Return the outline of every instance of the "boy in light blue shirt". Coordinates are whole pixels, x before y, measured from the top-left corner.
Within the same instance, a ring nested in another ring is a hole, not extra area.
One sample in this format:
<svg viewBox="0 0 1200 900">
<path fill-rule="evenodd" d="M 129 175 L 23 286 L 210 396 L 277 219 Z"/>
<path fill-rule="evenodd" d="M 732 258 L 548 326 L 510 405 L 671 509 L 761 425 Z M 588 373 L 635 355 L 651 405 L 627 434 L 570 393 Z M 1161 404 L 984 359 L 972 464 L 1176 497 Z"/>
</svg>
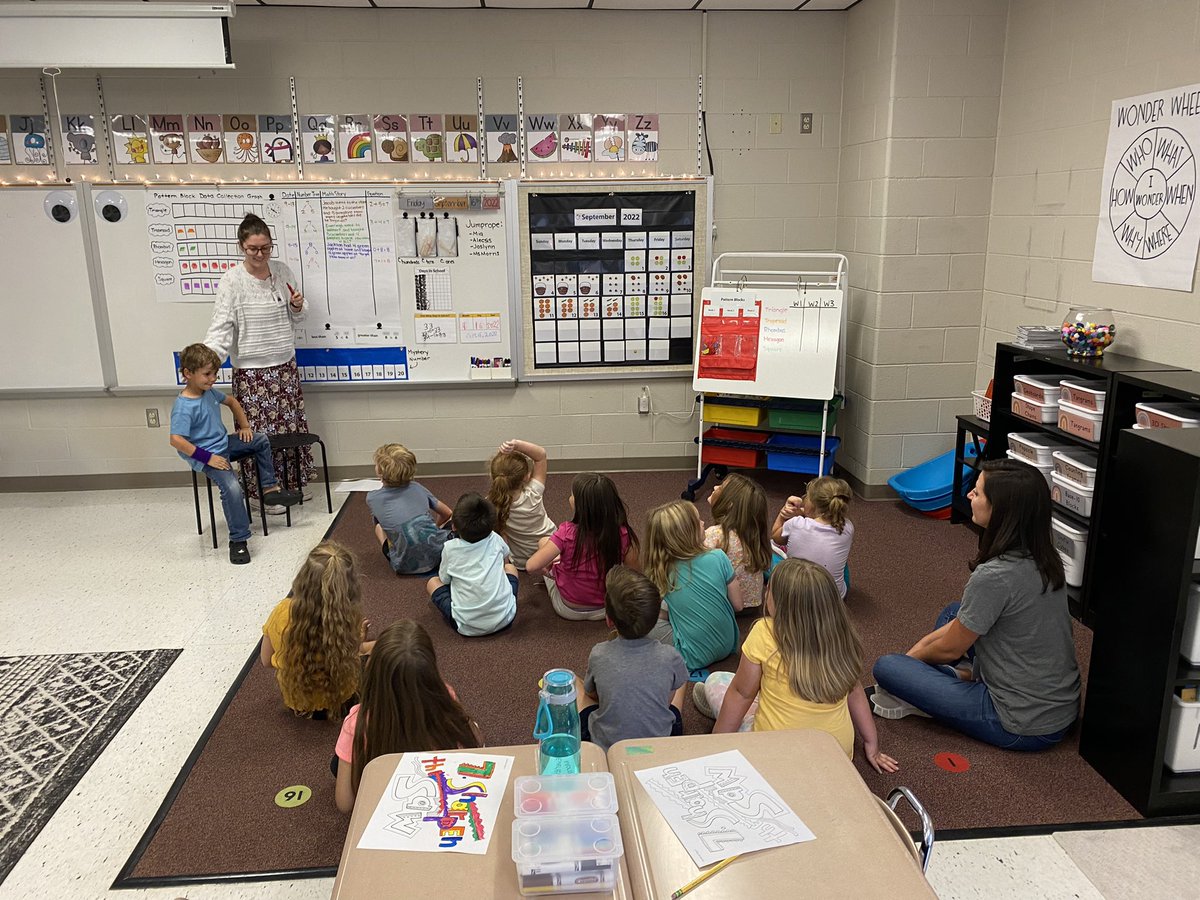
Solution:
<svg viewBox="0 0 1200 900">
<path fill-rule="evenodd" d="M 250 522 L 241 485 L 231 463 L 252 455 L 256 457 L 265 502 L 287 506 L 300 502 L 300 492 L 282 490 L 277 481 L 272 460 L 272 451 L 267 435 L 253 433 L 243 408 L 236 399 L 214 388 L 220 359 L 212 349 L 203 343 L 189 345 L 180 353 L 180 369 L 186 384 L 172 407 L 170 422 L 170 444 L 193 470 L 201 473 L 218 485 L 224 514 L 230 535 L 229 555 L 231 563 L 242 564 L 251 561 L 247 545 L 250 534 Z M 219 411 L 222 405 L 229 407 L 233 414 L 236 431 L 233 435 L 227 433 Z"/>
<path fill-rule="evenodd" d="M 516 616 L 518 584 L 517 569 L 508 561 L 509 547 L 495 531 L 496 511 L 494 505 L 477 493 L 468 493 L 459 498 L 452 513 L 452 522 L 458 537 L 450 540 L 443 547 L 438 577 L 429 578 L 426 586 L 431 600 L 455 630 L 467 637 L 492 634 L 510 626 Z"/>
</svg>

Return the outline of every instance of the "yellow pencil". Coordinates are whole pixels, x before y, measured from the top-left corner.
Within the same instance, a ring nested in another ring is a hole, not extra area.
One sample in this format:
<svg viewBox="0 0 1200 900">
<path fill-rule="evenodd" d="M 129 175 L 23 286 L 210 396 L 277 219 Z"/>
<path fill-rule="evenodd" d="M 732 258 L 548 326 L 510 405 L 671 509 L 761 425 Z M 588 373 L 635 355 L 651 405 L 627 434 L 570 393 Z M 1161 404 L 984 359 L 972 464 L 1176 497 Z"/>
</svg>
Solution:
<svg viewBox="0 0 1200 900">
<path fill-rule="evenodd" d="M 710 868 L 702 872 L 694 879 L 682 887 L 671 894 L 671 900 L 677 900 L 697 887 L 709 878 L 739 858 L 737 854 L 728 858 L 714 865 Z"/>
</svg>

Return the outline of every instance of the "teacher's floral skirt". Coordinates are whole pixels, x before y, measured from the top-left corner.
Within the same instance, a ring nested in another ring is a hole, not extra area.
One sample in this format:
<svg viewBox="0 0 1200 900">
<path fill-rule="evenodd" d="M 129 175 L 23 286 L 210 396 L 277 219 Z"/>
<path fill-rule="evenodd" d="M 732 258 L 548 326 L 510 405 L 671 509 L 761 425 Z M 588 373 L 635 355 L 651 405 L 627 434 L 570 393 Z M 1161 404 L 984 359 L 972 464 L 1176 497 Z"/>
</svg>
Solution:
<svg viewBox="0 0 1200 900">
<path fill-rule="evenodd" d="M 287 363 L 275 367 L 243 369 L 235 368 L 233 372 L 233 395 L 244 408 L 252 430 L 269 435 L 292 433 L 308 433 L 309 429 L 297 366 L 294 358 Z M 299 487 L 302 487 L 316 476 L 310 447 L 300 448 Z M 288 452 L 288 487 L 296 488 L 295 452 Z M 284 468 L 282 452 L 275 452 L 274 459 L 277 476 L 282 484 Z M 248 475 L 251 496 L 258 497 L 257 475 L 252 466 Z"/>
</svg>

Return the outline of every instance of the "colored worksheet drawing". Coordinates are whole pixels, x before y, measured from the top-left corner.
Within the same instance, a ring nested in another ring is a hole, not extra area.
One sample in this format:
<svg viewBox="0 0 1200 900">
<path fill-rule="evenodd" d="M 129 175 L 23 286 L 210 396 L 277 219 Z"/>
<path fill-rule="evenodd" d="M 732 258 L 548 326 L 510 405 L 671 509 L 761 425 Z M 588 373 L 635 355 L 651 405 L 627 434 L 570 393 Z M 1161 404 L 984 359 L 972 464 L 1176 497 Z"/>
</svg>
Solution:
<svg viewBox="0 0 1200 900">
<path fill-rule="evenodd" d="M 357 845 L 359 849 L 368 849 L 486 854 L 511 772 L 513 757 L 496 755 L 480 750 L 473 752 L 432 752 L 403 754 Z"/>
<path fill-rule="evenodd" d="M 814 835 L 740 751 L 733 750 L 704 757 L 636 771 L 636 776 L 689 854 L 697 867 L 704 867 L 734 855 L 814 840 Z"/>
</svg>

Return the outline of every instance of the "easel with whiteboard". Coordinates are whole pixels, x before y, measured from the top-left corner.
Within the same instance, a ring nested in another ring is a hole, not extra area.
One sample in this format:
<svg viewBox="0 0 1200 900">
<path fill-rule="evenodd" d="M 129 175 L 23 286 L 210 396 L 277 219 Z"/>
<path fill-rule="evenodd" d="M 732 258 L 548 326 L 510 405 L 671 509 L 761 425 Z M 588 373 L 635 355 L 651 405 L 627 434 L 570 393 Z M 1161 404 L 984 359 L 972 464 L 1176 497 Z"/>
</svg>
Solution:
<svg viewBox="0 0 1200 900">
<path fill-rule="evenodd" d="M 845 354 L 847 259 L 842 254 L 802 252 L 724 253 L 713 259 L 711 285 L 703 290 L 693 371 L 693 387 L 699 394 L 700 414 L 699 418 L 697 475 L 682 496 L 690 501 L 712 471 L 725 464 L 703 462 L 706 425 L 703 411 L 706 391 L 746 400 L 733 401 L 760 407 L 761 397 L 822 401 L 817 475 L 825 474 L 831 404 L 842 391 L 845 373 Z M 737 442 L 724 442 L 719 446 L 738 447 Z"/>
</svg>

